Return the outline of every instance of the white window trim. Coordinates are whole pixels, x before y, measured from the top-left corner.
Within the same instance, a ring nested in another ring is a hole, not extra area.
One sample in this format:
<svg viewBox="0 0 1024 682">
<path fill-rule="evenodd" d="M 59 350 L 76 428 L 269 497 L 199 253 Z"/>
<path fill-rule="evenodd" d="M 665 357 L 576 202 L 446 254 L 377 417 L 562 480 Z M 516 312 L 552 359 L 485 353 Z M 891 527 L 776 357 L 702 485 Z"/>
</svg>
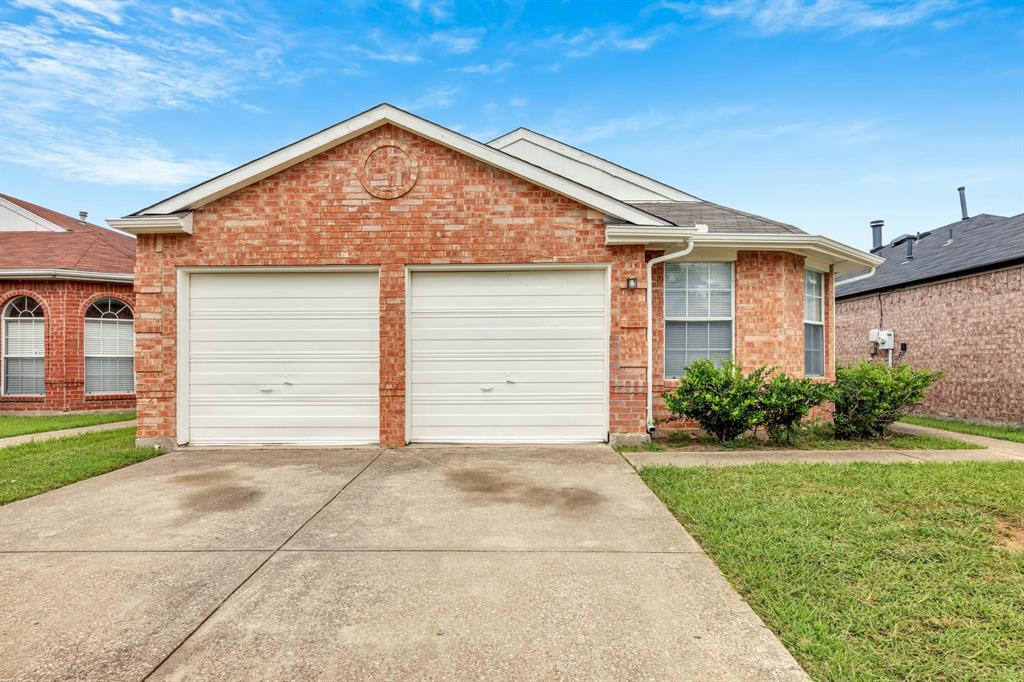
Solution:
<svg viewBox="0 0 1024 682">
<path fill-rule="evenodd" d="M 819 299 L 820 320 L 810 320 L 806 319 L 806 300 L 807 296 L 806 289 L 806 280 L 803 292 L 804 325 L 809 324 L 822 327 L 822 347 L 821 351 L 822 367 L 822 374 L 808 374 L 806 370 L 806 357 L 804 363 L 804 376 L 811 378 L 819 378 L 823 377 L 827 374 L 825 366 L 826 354 L 826 348 L 824 328 L 825 326 L 825 273 L 821 271 L 808 268 L 806 268 L 805 273 L 813 273 L 819 277 L 821 295 Z M 804 354 L 807 350 L 806 343 L 806 332 L 804 335 Z"/>
<path fill-rule="evenodd" d="M 31 399 L 45 397 L 46 393 L 45 385 L 46 359 L 46 316 L 44 308 L 42 318 L 27 318 L 42 320 L 43 328 L 43 338 L 42 353 L 38 356 L 9 356 L 7 349 L 7 322 L 18 321 L 26 318 L 18 318 L 8 317 L 6 313 L 10 304 L 15 300 L 23 296 L 18 295 L 7 301 L 0 310 L 0 396 Z M 36 358 L 43 359 L 43 378 L 44 384 L 42 393 L 28 393 L 8 394 L 6 380 L 8 358 Z M 32 296 L 27 297 L 41 306 L 38 299 Z"/>
<path fill-rule="evenodd" d="M 663 331 L 662 346 L 662 380 L 678 381 L 679 377 L 669 376 L 667 362 L 667 322 L 723 322 L 727 321 L 731 323 L 731 335 L 730 358 L 735 360 L 736 336 L 736 273 L 735 262 L 710 259 L 697 259 L 689 260 L 685 259 L 662 264 L 661 278 L 662 282 L 662 327 Z M 730 317 L 688 317 L 684 318 L 667 315 L 668 290 L 667 283 L 667 272 L 668 266 L 673 264 L 718 263 L 726 262 L 730 267 L 731 295 Z"/>
<path fill-rule="evenodd" d="M 83 363 L 83 392 L 85 396 L 135 395 L 136 376 L 134 362 L 135 356 L 134 341 L 132 347 L 132 354 L 126 355 L 109 353 L 97 354 L 90 354 L 85 351 L 85 335 L 89 321 L 96 321 L 102 324 L 130 324 L 132 328 L 133 338 L 135 321 L 133 308 L 125 301 L 113 296 L 96 300 L 86 308 L 86 312 L 96 303 L 110 299 L 115 300 L 125 305 L 132 314 L 132 319 L 128 320 L 83 317 L 83 359 L 94 358 L 120 358 L 131 357 L 133 362 L 132 383 L 132 391 L 107 391 L 91 392 L 87 390 L 88 380 L 86 375 L 88 363 Z"/>
</svg>

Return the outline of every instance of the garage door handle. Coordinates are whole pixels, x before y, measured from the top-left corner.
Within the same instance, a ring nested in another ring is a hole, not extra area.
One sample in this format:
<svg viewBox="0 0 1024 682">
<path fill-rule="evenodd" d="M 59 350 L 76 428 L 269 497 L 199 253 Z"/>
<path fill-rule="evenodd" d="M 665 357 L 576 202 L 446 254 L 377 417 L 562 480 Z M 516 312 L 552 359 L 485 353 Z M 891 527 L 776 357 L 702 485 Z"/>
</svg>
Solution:
<svg viewBox="0 0 1024 682">
<path fill-rule="evenodd" d="M 269 386 L 264 386 L 259 389 L 262 392 L 270 392 L 274 389 L 273 388 Z"/>
</svg>

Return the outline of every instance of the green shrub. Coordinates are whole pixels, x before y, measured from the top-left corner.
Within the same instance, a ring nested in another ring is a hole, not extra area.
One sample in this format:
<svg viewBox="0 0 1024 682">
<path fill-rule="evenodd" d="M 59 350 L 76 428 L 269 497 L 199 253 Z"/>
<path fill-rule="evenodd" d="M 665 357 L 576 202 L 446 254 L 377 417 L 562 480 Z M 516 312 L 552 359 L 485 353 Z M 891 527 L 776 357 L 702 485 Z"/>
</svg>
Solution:
<svg viewBox="0 0 1024 682">
<path fill-rule="evenodd" d="M 720 442 L 732 441 L 759 423 L 761 417 L 759 407 L 761 386 L 768 371 L 765 367 L 758 368 L 746 376 L 738 365 L 729 360 L 719 367 L 703 358 L 689 365 L 680 379 L 681 383 L 676 389 L 663 395 L 667 407 L 674 415 L 687 417 L 697 422 L 703 430 Z"/>
<path fill-rule="evenodd" d="M 943 373 L 924 370 L 916 370 L 903 364 L 891 368 L 884 364 L 865 361 L 859 364 L 837 368 L 835 383 L 830 392 L 832 401 L 835 405 L 833 419 L 836 437 L 841 439 L 860 438 L 877 438 L 883 436 L 886 428 L 908 412 L 911 407 L 922 402 L 926 396 L 928 388 L 942 377 Z"/>
<path fill-rule="evenodd" d="M 798 379 L 791 378 L 784 373 L 779 373 L 762 385 L 759 397 L 760 424 L 764 426 L 771 441 L 776 444 L 793 444 L 799 431 L 800 424 L 812 408 L 827 400 L 829 387 L 806 378 Z"/>
</svg>

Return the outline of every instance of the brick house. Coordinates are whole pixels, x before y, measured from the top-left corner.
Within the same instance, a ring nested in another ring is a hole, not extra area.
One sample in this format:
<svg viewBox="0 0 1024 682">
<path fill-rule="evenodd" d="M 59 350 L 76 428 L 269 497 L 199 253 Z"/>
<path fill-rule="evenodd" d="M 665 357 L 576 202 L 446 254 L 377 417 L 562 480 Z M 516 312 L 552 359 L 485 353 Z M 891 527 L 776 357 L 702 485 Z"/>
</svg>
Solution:
<svg viewBox="0 0 1024 682">
<path fill-rule="evenodd" d="M 916 367 L 943 370 L 947 377 L 935 385 L 918 411 L 925 414 L 1016 425 L 1024 423 L 1024 364 L 1019 357 L 1024 344 L 1024 214 L 1008 217 L 981 214 L 968 218 L 964 196 L 961 197 L 962 219 L 934 230 L 902 235 L 883 245 L 881 221 L 876 220 L 873 253 L 886 259 L 873 275 L 837 284 L 837 358 L 846 364 L 872 357 L 868 339 L 870 329 L 894 331 L 894 360 Z"/>
<path fill-rule="evenodd" d="M 0 390 L 0 412 L 60 412 L 131 408 L 135 407 L 133 331 L 135 239 L 85 221 L 85 215 L 77 219 L 7 195 L 0 195 Z"/>
<path fill-rule="evenodd" d="M 875 265 L 880 259 L 827 238 L 705 201 L 549 138 L 521 129 L 484 144 L 393 107 L 381 105 L 110 224 L 139 236 L 136 267 L 139 439 L 145 445 L 244 443 L 466 442 L 601 442 L 618 433 L 644 439 L 664 391 L 692 358 L 734 356 L 745 366 L 773 363 L 797 375 L 833 376 L 833 276 Z"/>
</svg>

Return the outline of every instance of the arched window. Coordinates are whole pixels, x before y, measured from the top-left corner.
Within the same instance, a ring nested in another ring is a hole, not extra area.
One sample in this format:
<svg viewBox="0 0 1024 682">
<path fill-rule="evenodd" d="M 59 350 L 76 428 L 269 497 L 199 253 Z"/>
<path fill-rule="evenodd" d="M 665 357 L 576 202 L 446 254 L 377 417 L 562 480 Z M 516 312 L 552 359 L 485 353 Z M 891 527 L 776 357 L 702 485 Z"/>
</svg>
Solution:
<svg viewBox="0 0 1024 682">
<path fill-rule="evenodd" d="M 93 303 L 86 312 L 84 349 L 85 359 L 85 394 L 134 393 L 134 326 L 132 310 L 127 304 L 117 299 L 107 298 Z"/>
<path fill-rule="evenodd" d="M 44 374 L 44 313 L 39 303 L 30 297 L 23 296 L 12 299 L 4 308 L 2 317 L 3 333 L 3 395 L 43 395 L 45 391 Z"/>
</svg>

